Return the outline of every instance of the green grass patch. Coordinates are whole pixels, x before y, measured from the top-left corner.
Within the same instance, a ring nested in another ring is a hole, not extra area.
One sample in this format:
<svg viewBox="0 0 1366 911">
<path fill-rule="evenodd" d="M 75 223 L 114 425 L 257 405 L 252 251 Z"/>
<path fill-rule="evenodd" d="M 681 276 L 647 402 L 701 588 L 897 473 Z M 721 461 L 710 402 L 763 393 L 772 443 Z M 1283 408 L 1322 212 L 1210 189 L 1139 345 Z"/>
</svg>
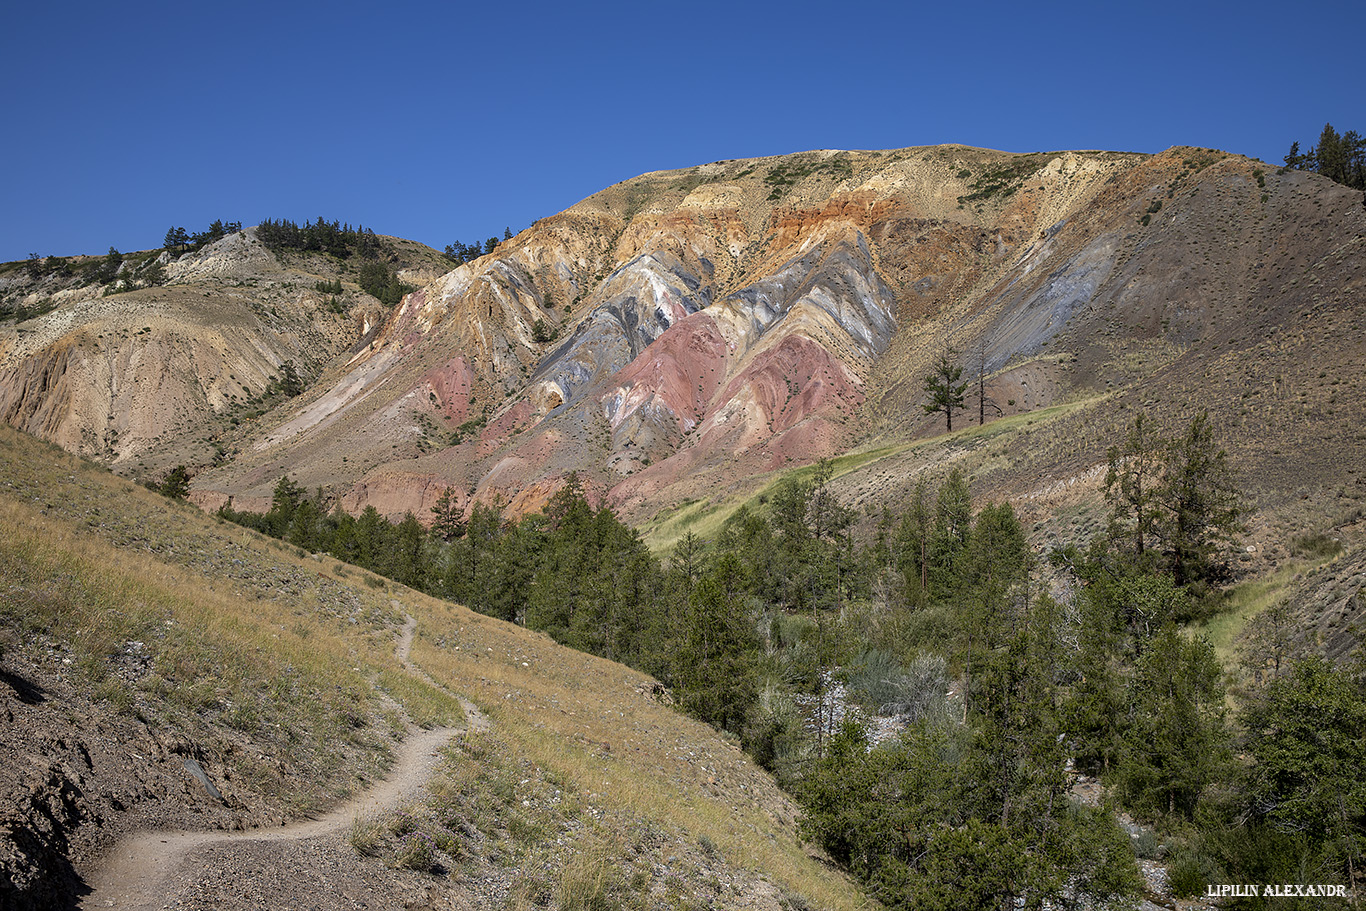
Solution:
<svg viewBox="0 0 1366 911">
<path fill-rule="evenodd" d="M 1029 429 L 1033 425 L 1043 424 L 1070 414 L 1075 411 L 1103 400 L 1107 396 L 1095 396 L 1052 405 L 1041 409 L 1005 416 L 980 425 L 975 423 L 951 434 L 933 438 L 935 442 L 947 439 L 958 441 L 966 441 L 978 439 L 988 439 L 1004 434 Z"/>
<path fill-rule="evenodd" d="M 384 669 L 379 674 L 379 686 L 401 704 L 416 724 L 425 728 L 444 726 L 459 726 L 464 724 L 465 716 L 462 706 L 457 698 L 437 687 L 405 671 L 393 669 Z"/>
<path fill-rule="evenodd" d="M 717 501 L 689 500 L 664 510 L 643 526 L 642 537 L 647 545 L 657 556 L 666 557 L 683 537 L 690 532 L 703 540 L 711 540 L 718 534 L 725 522 L 744 505 L 755 511 L 764 509 L 764 503 L 782 481 L 789 478 L 801 481 L 810 479 L 817 470 L 817 464 L 811 464 L 777 474 L 752 492 Z M 848 453 L 831 460 L 832 478 L 836 478 L 875 461 L 903 451 L 917 444 L 891 445 Z"/>
<path fill-rule="evenodd" d="M 749 493 L 743 493 L 721 500 L 689 500 L 661 511 L 641 528 L 642 539 L 658 557 L 666 558 L 681 539 L 690 532 L 703 540 L 714 539 L 726 521 L 742 507 L 761 512 L 766 510 L 766 503 L 780 483 L 790 478 L 799 482 L 812 479 L 819 467 L 814 463 L 772 475 Z M 1047 423 L 1105 399 L 1105 394 L 1058 404 L 1041 409 L 999 418 L 982 425 L 973 424 L 948 434 L 848 452 L 831 460 L 832 480 L 876 462 L 925 446 L 983 440 L 1032 428 L 1036 425 Z"/>
<path fill-rule="evenodd" d="M 1236 645 L 1248 623 L 1260 613 L 1284 598 L 1291 587 L 1304 573 L 1323 565 L 1331 560 L 1332 556 L 1318 556 L 1311 559 L 1293 559 L 1282 564 L 1270 575 L 1241 583 L 1230 590 L 1226 598 L 1226 607 L 1217 614 L 1199 623 L 1196 629 L 1210 640 L 1221 663 L 1227 668 L 1233 668 L 1237 662 Z"/>
</svg>

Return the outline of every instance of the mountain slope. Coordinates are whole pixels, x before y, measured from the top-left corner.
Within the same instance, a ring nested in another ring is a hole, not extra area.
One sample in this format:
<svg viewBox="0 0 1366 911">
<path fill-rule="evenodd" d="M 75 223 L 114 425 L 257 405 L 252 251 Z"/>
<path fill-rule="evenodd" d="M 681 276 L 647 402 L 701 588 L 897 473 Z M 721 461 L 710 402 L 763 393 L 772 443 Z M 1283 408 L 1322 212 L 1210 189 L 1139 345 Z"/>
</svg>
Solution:
<svg viewBox="0 0 1366 911">
<path fill-rule="evenodd" d="M 12 267 L 0 281 L 5 300 L 57 308 L 0 332 L 0 416 L 9 424 L 129 472 L 152 473 L 177 463 L 200 464 L 225 457 L 233 444 L 233 428 L 283 396 L 272 395 L 286 363 L 308 380 L 383 317 L 384 308 L 351 279 L 346 262 L 320 255 L 271 253 L 248 228 L 180 257 L 161 253 L 162 282 L 145 288 L 128 276 L 107 284 L 89 280 L 83 271 L 34 277 Z M 410 278 L 431 277 L 436 254 L 408 241 L 388 241 L 391 256 Z M 316 289 L 320 283 L 340 281 L 345 274 L 342 293 L 329 295 Z"/>
<path fill-rule="evenodd" d="M 953 349 L 972 383 L 965 416 L 997 419 L 1068 403 L 1042 447 L 1023 434 L 1002 438 L 1003 454 L 974 477 L 980 493 L 1017 500 L 1084 476 L 1094 498 L 1096 466 L 1133 409 L 1145 409 L 1167 433 L 1207 408 L 1258 506 L 1289 505 L 1302 487 L 1330 487 L 1366 455 L 1361 438 L 1362 292 L 1366 215 L 1356 194 L 1325 179 L 1206 149 L 1175 148 L 1158 155 L 1087 152 L 1008 154 L 955 145 L 881 152 L 814 152 L 653 173 L 622 182 L 530 227 L 489 254 L 430 280 L 378 323 L 339 323 L 305 310 L 227 338 L 229 290 L 202 285 L 203 323 L 205 341 L 183 350 L 161 340 L 143 357 L 147 334 L 72 329 L 68 306 L 0 333 L 0 399 L 11 422 L 126 465 L 149 445 L 198 466 L 195 500 L 211 510 L 231 498 L 238 508 L 263 508 L 284 473 L 353 512 L 372 504 L 393 518 L 409 510 L 422 519 L 447 489 L 463 504 L 502 501 L 514 515 L 538 508 L 571 472 L 637 523 L 680 501 L 750 495 L 785 467 L 852 450 L 893 448 L 939 433 L 943 417 L 924 414 L 922 381 L 945 348 Z M 168 359 L 216 365 L 192 385 L 197 402 L 247 373 L 255 390 L 292 351 L 317 379 L 301 396 L 221 412 L 178 405 L 175 391 L 138 397 L 87 363 L 141 364 Z M 893 504 L 925 466 L 913 452 L 878 467 L 880 495 Z M 308 275 L 325 275 L 339 264 L 315 256 Z M 107 408 L 97 420 L 68 417 Z"/>
<path fill-rule="evenodd" d="M 870 442 L 898 442 L 936 431 L 919 389 L 935 355 L 950 345 L 1005 415 L 1099 395 L 1103 411 L 1173 402 L 1173 417 L 1197 401 L 1237 427 L 1244 406 L 1223 396 L 1191 397 L 1191 389 L 1235 384 L 1285 398 L 1286 388 L 1314 385 L 1305 365 L 1329 363 L 1349 385 L 1361 356 L 1361 327 L 1351 305 L 1362 283 L 1363 212 L 1351 192 L 1310 174 L 1269 172 L 1257 162 L 1208 150 L 1175 149 L 1157 156 L 1086 153 L 1008 155 L 957 146 L 882 153 L 834 152 L 721 163 L 627 180 L 533 226 L 492 253 L 411 294 L 365 349 L 335 367 L 231 463 L 199 476 L 196 495 L 209 507 L 231 494 L 239 505 L 262 504 L 281 473 L 329 491 L 351 510 L 372 504 L 394 517 L 410 510 L 422 517 L 447 487 L 463 499 L 510 502 L 514 511 L 536 508 L 572 470 L 631 517 L 646 518 L 661 506 L 725 490 L 752 490 L 770 471 Z M 1108 436 L 1074 440 L 1074 449 L 1097 461 Z M 1032 468 L 1065 479 L 1077 459 Z M 1272 453 L 1249 451 L 1260 477 Z M 1355 415 L 1355 397 L 1340 396 L 1333 407 Z"/>
<path fill-rule="evenodd" d="M 486 734 L 473 729 L 441 759 L 428 801 L 352 825 L 347 844 L 317 845 L 291 857 L 313 864 L 331 856 L 345 888 L 309 893 L 320 908 L 349 907 L 348 894 L 373 902 L 447 908 L 496 905 L 531 888 L 551 895 L 596 881 L 568 857 L 611 858 L 603 887 L 637 907 L 711 906 L 777 909 L 800 900 L 831 908 L 863 907 L 855 887 L 808 855 L 797 836 L 793 803 L 727 739 L 655 699 L 655 682 L 619 665 L 559 647 L 541 635 L 419 595 L 328 559 L 316 559 L 153 494 L 6 428 L 0 430 L 0 510 L 10 531 L 0 548 L 0 884 L 5 907 L 68 908 L 118 834 L 149 829 L 202 831 L 271 825 L 311 813 L 374 780 L 392 756 L 409 717 L 426 725 L 463 723 L 459 700 L 468 699 L 489 722 Z M 269 883 L 232 872 L 266 855 L 207 860 L 194 876 L 174 877 L 152 904 L 178 900 L 187 907 L 253 907 L 253 898 L 319 883 L 313 868 L 276 865 Z M 405 852 L 415 819 L 441 847 L 422 864 Z M 411 674 L 396 647 L 406 615 L 412 616 Z"/>
</svg>

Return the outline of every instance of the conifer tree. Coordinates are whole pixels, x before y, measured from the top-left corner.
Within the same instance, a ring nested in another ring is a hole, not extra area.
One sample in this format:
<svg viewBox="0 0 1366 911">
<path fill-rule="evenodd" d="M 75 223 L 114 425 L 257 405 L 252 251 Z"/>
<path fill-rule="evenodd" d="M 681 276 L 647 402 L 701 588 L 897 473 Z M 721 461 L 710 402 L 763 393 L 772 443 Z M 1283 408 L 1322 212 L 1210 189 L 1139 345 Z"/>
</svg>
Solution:
<svg viewBox="0 0 1366 911">
<path fill-rule="evenodd" d="M 934 362 L 933 370 L 924 380 L 923 388 L 930 400 L 921 406 L 926 414 L 943 413 L 946 420 L 946 432 L 952 432 L 952 418 L 953 412 L 964 408 L 966 381 L 960 382 L 963 371 L 962 366 L 956 362 L 957 352 L 947 347 Z"/>
<path fill-rule="evenodd" d="M 1155 438 L 1144 414 L 1138 413 L 1121 446 L 1110 446 L 1107 455 L 1106 498 L 1113 508 L 1108 530 L 1112 541 L 1140 564 L 1147 560 L 1149 548 L 1155 543 L 1159 513 L 1155 497 L 1162 470 L 1163 443 Z"/>
<path fill-rule="evenodd" d="M 1262 697 L 1252 702 L 1242 721 L 1247 733 L 1244 746 L 1253 759 L 1247 801 L 1251 818 L 1280 832 L 1295 833 L 1324 854 L 1324 861 L 1356 888 L 1366 879 L 1366 781 L 1360 773 L 1366 766 L 1366 693 L 1349 672 L 1337 669 L 1320 657 L 1297 660 L 1284 674 L 1271 682 Z"/>
<path fill-rule="evenodd" d="M 898 563 L 904 578 L 909 601 L 915 606 L 923 606 L 928 596 L 931 537 L 933 525 L 933 513 L 929 504 L 927 484 L 923 475 L 917 481 L 909 507 L 903 515 L 897 532 Z"/>
<path fill-rule="evenodd" d="M 443 491 L 437 502 L 431 509 L 433 516 L 431 532 L 435 537 L 447 542 L 463 535 L 465 528 L 463 513 L 454 494 L 454 488 L 447 486 Z"/>
<path fill-rule="evenodd" d="M 1177 816 L 1192 819 L 1208 787 L 1228 770 L 1230 739 L 1225 723 L 1225 698 L 1220 665 L 1208 640 L 1202 637 L 1187 639 L 1172 625 L 1167 626 L 1139 661 L 1129 687 L 1130 712 L 1124 732 L 1116 784 L 1124 803 L 1145 817 Z"/>
<path fill-rule="evenodd" d="M 1193 419 L 1186 432 L 1172 443 L 1167 453 L 1162 480 L 1154 496 L 1162 510 L 1160 532 L 1167 567 L 1177 585 L 1207 585 L 1227 576 L 1226 550 L 1244 530 L 1240 499 L 1225 452 L 1216 447 L 1208 414 L 1203 412 Z"/>
<path fill-rule="evenodd" d="M 166 476 L 157 489 L 162 494 L 172 499 L 182 500 L 188 498 L 190 477 L 189 473 L 185 465 L 181 464 L 171 470 Z"/>
</svg>

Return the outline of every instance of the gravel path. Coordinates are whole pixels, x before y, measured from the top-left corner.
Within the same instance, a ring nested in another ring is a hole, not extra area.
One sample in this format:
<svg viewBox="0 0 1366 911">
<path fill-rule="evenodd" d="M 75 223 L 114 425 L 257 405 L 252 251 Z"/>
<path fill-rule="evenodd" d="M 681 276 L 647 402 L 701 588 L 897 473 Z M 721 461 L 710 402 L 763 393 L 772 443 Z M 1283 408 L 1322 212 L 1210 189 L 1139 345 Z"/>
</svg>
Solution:
<svg viewBox="0 0 1366 911">
<path fill-rule="evenodd" d="M 89 879 L 90 892 L 78 903 L 81 909 L 113 908 L 140 911 L 163 909 L 262 907 L 271 891 L 296 898 L 292 906 L 313 908 L 364 907 L 366 890 L 372 886 L 343 837 L 357 818 L 382 815 L 417 797 L 434 772 L 441 748 L 461 729 L 441 728 L 430 730 L 411 729 L 400 746 L 392 771 L 372 788 L 318 818 L 302 820 L 276 828 L 229 832 L 164 831 L 138 834 L 121 840 Z M 408 659 L 417 622 L 409 616 L 399 635 L 395 654 L 411 673 L 427 676 Z M 485 728 L 488 722 L 472 704 L 465 703 L 471 728 Z M 309 864 L 312 870 L 300 870 L 299 863 Z M 304 888 L 308 900 L 294 890 Z"/>
</svg>

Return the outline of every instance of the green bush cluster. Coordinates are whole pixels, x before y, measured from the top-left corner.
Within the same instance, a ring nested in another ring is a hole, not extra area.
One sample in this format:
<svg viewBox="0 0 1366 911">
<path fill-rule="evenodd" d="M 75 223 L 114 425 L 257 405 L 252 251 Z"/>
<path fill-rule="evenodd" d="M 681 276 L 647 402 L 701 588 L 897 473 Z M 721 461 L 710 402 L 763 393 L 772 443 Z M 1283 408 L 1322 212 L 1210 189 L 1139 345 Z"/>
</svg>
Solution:
<svg viewBox="0 0 1366 911">
<path fill-rule="evenodd" d="M 847 179 L 852 176 L 852 162 L 846 157 L 835 157 L 820 159 L 809 157 L 796 157 L 777 164 L 766 173 L 763 180 L 771 189 L 768 199 L 773 200 L 781 198 L 785 192 L 798 182 L 808 176 L 824 174 L 836 179 Z"/>
<path fill-rule="evenodd" d="M 962 204 L 989 199 L 997 195 L 1006 198 L 1016 192 L 1024 179 L 1037 170 L 1040 164 L 1040 156 L 1030 154 L 1014 158 L 996 168 L 989 168 L 982 173 L 969 185 L 972 192 L 958 197 L 958 202 Z"/>
</svg>

